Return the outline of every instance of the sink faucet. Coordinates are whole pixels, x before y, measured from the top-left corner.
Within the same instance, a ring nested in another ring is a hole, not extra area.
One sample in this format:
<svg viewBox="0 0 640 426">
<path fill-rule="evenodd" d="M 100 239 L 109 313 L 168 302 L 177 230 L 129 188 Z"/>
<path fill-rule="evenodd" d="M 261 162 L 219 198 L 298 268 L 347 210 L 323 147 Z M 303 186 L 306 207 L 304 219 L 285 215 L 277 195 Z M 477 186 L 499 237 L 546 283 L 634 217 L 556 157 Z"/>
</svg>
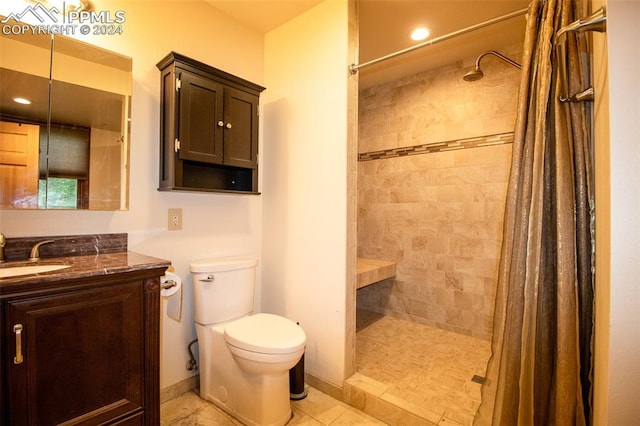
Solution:
<svg viewBox="0 0 640 426">
<path fill-rule="evenodd" d="M 30 252 L 29 261 L 30 261 L 34 262 L 39 260 L 40 258 L 39 249 L 41 245 L 52 243 L 56 242 L 53 240 L 46 240 L 38 243 L 34 245 Z"/>
<path fill-rule="evenodd" d="M 4 234 L 0 233 L 0 263 L 4 263 L 5 262 L 4 253 L 4 249 L 6 242 Z"/>
</svg>

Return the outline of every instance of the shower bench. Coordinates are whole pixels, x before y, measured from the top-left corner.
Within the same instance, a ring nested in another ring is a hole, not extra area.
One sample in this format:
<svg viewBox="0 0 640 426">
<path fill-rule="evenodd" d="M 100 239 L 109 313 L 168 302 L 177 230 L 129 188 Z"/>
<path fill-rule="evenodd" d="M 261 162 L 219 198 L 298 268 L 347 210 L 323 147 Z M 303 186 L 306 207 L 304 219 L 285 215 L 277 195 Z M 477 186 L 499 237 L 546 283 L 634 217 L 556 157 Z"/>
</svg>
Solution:
<svg viewBox="0 0 640 426">
<path fill-rule="evenodd" d="M 396 272 L 396 263 L 391 261 L 363 258 L 357 258 L 357 289 L 370 285 L 395 276 Z"/>
</svg>

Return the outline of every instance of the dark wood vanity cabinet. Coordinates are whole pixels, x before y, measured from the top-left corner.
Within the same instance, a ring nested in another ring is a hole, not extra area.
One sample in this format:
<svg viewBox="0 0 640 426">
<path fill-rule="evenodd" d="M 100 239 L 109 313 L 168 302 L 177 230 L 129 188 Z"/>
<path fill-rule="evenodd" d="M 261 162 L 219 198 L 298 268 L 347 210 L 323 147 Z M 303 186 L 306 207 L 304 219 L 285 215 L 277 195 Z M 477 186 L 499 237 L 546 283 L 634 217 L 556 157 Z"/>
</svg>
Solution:
<svg viewBox="0 0 640 426">
<path fill-rule="evenodd" d="M 3 296 L 1 305 L 2 346 L 0 351 L 2 364 L 0 423 L 4 425 L 29 425 L 80 424 L 159 425 L 159 368 L 160 276 L 165 272 L 163 268 L 147 271 L 137 271 L 69 281 L 50 289 Z"/>
<path fill-rule="evenodd" d="M 160 190 L 221 191 L 251 193 L 258 193 L 258 118 L 259 96 L 265 88 L 179 54 L 172 52 L 157 64 L 161 72 L 161 123 Z"/>
</svg>

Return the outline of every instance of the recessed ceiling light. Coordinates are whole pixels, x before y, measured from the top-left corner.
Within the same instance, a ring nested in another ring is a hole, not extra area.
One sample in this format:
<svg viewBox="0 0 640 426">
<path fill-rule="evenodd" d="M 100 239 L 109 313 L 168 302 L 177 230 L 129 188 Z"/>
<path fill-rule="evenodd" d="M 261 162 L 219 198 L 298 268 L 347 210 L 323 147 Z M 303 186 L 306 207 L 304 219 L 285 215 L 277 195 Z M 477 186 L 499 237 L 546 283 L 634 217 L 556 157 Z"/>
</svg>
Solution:
<svg viewBox="0 0 640 426">
<path fill-rule="evenodd" d="M 414 29 L 411 33 L 411 39 L 412 39 L 416 41 L 420 41 L 426 39 L 429 35 L 430 33 L 428 29 L 424 27 Z"/>
<path fill-rule="evenodd" d="M 27 99 L 18 97 L 17 97 L 13 99 L 14 101 L 15 102 L 20 104 L 29 105 L 31 104 L 31 101 Z"/>
</svg>

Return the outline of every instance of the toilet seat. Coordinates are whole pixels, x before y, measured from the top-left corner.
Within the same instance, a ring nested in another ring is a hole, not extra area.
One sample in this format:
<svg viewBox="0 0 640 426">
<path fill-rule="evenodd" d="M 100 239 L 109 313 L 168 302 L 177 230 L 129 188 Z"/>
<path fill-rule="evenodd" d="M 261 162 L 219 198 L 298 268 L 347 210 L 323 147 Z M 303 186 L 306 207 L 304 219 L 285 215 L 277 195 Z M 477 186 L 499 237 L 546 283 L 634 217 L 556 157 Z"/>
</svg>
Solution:
<svg viewBox="0 0 640 426">
<path fill-rule="evenodd" d="M 304 346 L 306 339 L 305 333 L 300 326 L 288 319 L 277 315 L 262 313 L 257 313 L 232 322 L 225 327 L 224 336 L 227 343 L 243 350 L 263 354 L 285 354 L 295 352 Z"/>
</svg>

